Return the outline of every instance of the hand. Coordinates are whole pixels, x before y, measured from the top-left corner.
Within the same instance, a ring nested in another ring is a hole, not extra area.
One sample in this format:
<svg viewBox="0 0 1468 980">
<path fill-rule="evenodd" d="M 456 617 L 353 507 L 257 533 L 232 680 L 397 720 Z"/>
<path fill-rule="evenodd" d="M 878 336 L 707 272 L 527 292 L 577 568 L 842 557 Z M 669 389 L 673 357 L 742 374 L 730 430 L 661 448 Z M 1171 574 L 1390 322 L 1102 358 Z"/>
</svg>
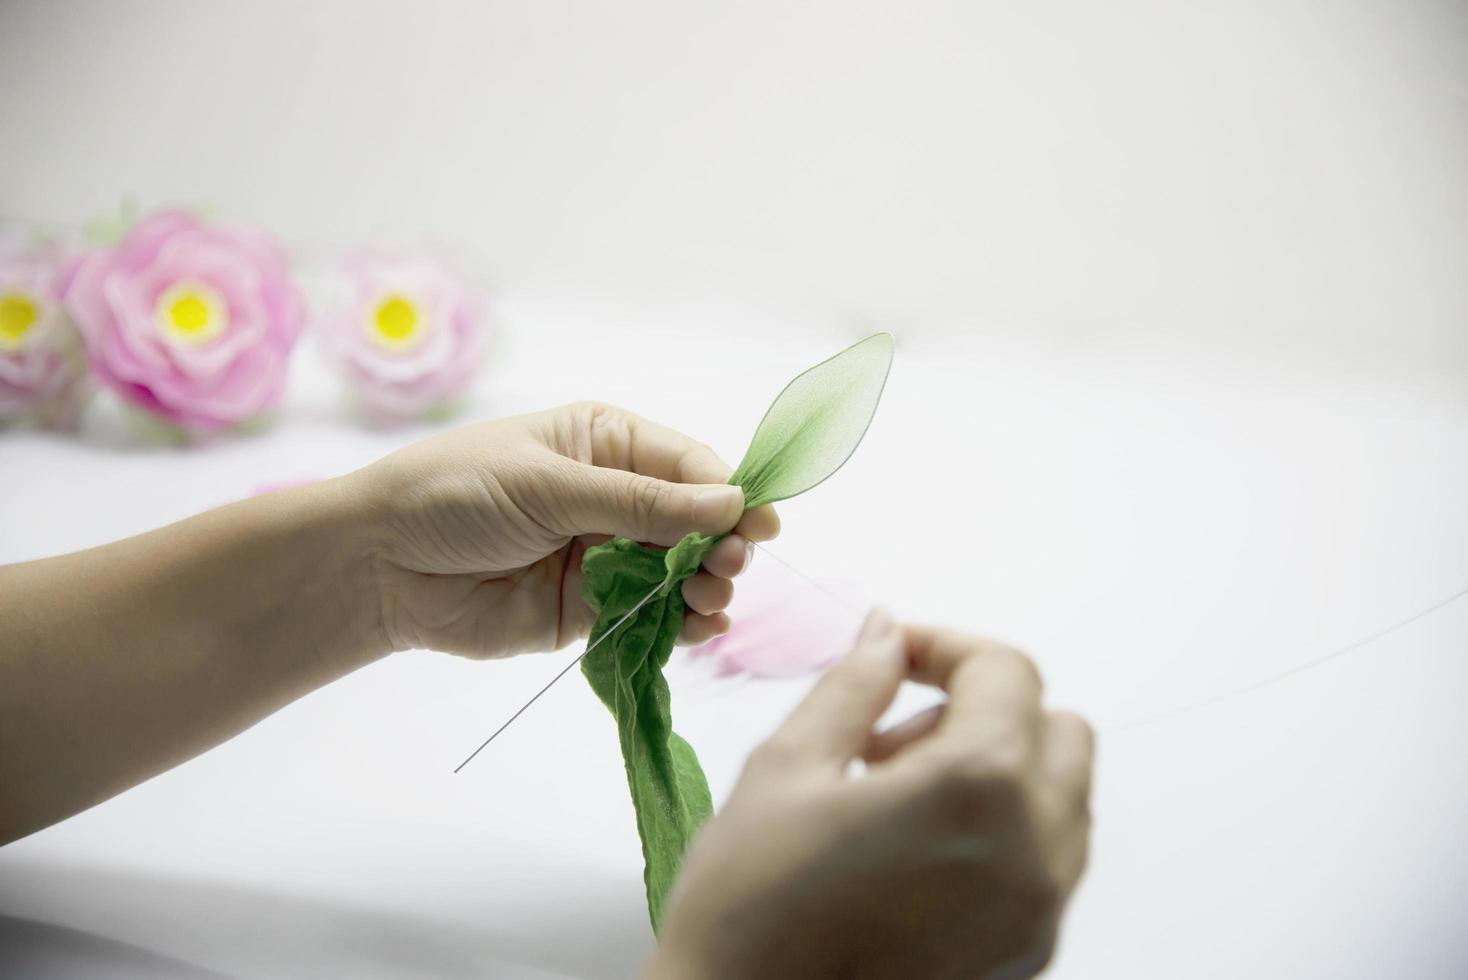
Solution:
<svg viewBox="0 0 1468 980">
<path fill-rule="evenodd" d="M 731 533 L 710 552 L 702 571 L 685 581 L 682 592 L 689 608 L 682 635 L 684 642 L 699 643 L 727 630 L 733 578 L 747 566 L 752 543 L 778 534 L 778 518 L 769 506 L 744 513 L 742 491 L 724 483 L 733 471 L 707 447 L 678 433 L 607 405 L 583 403 L 544 412 L 469 426 L 403 449 L 358 474 L 379 511 L 375 522 L 386 530 L 376 550 L 383 628 L 391 649 L 429 648 L 483 659 L 559 648 L 587 634 L 595 618 L 581 597 L 581 555 L 613 534 L 667 547 L 690 532 Z"/>
<path fill-rule="evenodd" d="M 947 632 L 900 628 L 879 612 L 869 619 L 854 651 L 826 675 L 778 731 L 754 752 L 729 802 L 692 846 L 664 919 L 660 949 L 648 973 L 654 977 L 1023 977 L 1039 972 L 1052 954 L 1059 916 L 1086 863 L 1092 739 L 1088 725 L 1075 715 L 1042 711 L 1039 675 L 1024 656 L 999 644 Z M 871 731 L 905 677 L 944 688 L 948 701 L 878 735 Z M 845 774 L 855 757 L 869 763 L 865 776 Z"/>
</svg>

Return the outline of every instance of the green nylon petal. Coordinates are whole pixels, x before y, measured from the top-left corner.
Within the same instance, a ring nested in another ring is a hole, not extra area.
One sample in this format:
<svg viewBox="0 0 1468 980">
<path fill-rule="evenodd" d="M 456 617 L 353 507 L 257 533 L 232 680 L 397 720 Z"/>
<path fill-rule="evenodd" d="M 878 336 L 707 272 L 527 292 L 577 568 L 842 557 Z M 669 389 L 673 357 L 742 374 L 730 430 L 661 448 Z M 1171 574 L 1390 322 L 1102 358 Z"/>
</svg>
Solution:
<svg viewBox="0 0 1468 980">
<path fill-rule="evenodd" d="M 620 538 L 587 550 L 582 560 L 584 599 L 598 616 L 589 641 L 593 645 L 656 588 L 656 594 L 581 660 L 583 674 L 615 719 L 644 856 L 647 900 L 654 931 L 660 926 L 663 905 L 689 842 L 712 808 L 708 785 L 693 748 L 672 730 L 670 695 L 663 673 L 686 614 L 680 584 L 695 572 L 721 536 L 690 534 L 666 552 Z M 842 466 L 858 446 L 875 412 L 892 360 L 893 340 L 885 332 L 868 338 L 799 375 L 779 394 L 759 425 L 749 449 L 730 482 L 744 489 L 747 509 L 788 498 L 818 485 Z"/>
</svg>

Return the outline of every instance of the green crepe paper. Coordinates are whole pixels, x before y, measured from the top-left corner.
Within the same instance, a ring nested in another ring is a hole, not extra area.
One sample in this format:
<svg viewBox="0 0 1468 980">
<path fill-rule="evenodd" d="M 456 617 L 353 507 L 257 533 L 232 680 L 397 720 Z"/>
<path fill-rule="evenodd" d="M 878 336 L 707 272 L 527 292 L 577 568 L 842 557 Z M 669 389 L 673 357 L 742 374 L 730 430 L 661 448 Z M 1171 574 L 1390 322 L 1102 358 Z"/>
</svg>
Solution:
<svg viewBox="0 0 1468 980">
<path fill-rule="evenodd" d="M 588 550 L 583 557 L 583 598 L 597 615 L 588 644 L 595 645 L 610 628 L 616 631 L 582 659 L 582 672 L 615 719 L 645 861 L 645 885 L 652 926 L 658 930 L 663 906 L 689 841 L 712 809 L 710 790 L 693 748 L 672 730 L 669 689 L 663 672 L 683 623 L 685 608 L 681 587 L 721 537 L 690 534 L 669 550 L 648 548 L 622 537 Z M 746 509 L 790 498 L 816 486 L 838 470 L 857 448 L 874 414 L 892 361 L 893 337 L 884 333 L 871 336 L 799 375 L 777 397 L 758 427 L 747 452 L 729 482 L 744 489 Z M 633 615 L 621 622 L 655 587 L 657 592 Z"/>
</svg>

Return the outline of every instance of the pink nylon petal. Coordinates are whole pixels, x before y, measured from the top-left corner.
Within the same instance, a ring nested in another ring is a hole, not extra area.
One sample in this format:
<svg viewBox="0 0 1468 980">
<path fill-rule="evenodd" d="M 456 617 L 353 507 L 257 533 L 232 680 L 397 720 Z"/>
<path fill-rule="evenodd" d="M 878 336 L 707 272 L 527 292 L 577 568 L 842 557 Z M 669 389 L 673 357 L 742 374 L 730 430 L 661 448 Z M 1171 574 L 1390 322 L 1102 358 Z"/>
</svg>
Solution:
<svg viewBox="0 0 1468 980">
<path fill-rule="evenodd" d="M 860 629 L 864 605 L 856 586 L 832 580 L 811 584 L 778 563 L 757 558 L 748 571 L 736 580 L 735 597 L 728 611 L 732 624 L 729 632 L 688 651 L 691 658 L 708 660 L 719 676 L 744 675 L 759 678 L 791 677 L 824 668 L 848 653 Z"/>
</svg>

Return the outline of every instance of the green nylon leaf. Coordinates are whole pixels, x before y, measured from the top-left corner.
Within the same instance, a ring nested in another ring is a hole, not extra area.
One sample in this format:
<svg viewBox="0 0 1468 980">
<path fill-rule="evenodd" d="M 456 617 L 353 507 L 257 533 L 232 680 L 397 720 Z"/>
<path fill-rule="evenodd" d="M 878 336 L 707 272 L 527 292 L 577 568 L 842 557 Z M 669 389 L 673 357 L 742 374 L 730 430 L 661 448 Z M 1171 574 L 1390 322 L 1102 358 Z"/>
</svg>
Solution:
<svg viewBox="0 0 1468 980">
<path fill-rule="evenodd" d="M 795 377 L 777 397 L 762 420 L 741 463 L 729 482 L 744 489 L 747 509 L 796 496 L 818 485 L 838 470 L 856 450 L 873 417 L 891 365 L 894 345 L 892 335 L 878 332 Z"/>
<path fill-rule="evenodd" d="M 669 690 L 663 672 L 686 615 L 680 584 L 695 572 L 720 537 L 690 534 L 666 552 L 619 538 L 587 550 L 582 560 L 584 599 L 598 616 L 588 643 L 595 644 L 610 629 L 616 630 L 582 659 L 582 673 L 615 719 L 645 862 L 644 880 L 653 930 L 660 926 L 663 905 L 690 840 L 713 809 L 708 785 L 693 748 L 673 731 Z M 871 336 L 799 375 L 780 394 L 762 419 L 747 453 L 729 482 L 744 489 L 747 509 L 795 496 L 823 482 L 848 460 L 870 425 L 890 367 L 894 345 L 890 333 Z M 655 587 L 657 591 L 637 612 L 621 622 Z"/>
</svg>

